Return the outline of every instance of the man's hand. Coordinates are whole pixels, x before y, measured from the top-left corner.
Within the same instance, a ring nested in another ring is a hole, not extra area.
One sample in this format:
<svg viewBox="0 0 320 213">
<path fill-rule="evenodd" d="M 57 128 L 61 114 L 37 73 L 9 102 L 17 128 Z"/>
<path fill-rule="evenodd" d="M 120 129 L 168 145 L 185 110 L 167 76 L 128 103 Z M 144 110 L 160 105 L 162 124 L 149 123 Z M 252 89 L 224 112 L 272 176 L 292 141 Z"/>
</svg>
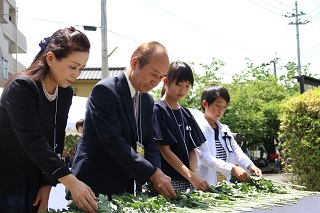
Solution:
<svg viewBox="0 0 320 213">
<path fill-rule="evenodd" d="M 176 194 L 171 184 L 171 178 L 163 173 L 159 168 L 158 168 L 154 174 L 150 177 L 151 182 L 152 182 L 156 191 L 164 196 L 174 199 L 176 198 Z"/>
</svg>

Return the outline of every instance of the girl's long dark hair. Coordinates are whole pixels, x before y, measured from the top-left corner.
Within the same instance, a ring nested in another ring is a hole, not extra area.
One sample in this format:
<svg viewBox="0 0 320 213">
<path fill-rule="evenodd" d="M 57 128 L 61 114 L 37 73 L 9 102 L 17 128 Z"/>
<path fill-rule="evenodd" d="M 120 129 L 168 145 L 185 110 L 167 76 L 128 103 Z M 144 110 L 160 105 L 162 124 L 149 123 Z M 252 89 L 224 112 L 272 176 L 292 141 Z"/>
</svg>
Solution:
<svg viewBox="0 0 320 213">
<path fill-rule="evenodd" d="M 169 85 L 174 82 L 179 83 L 179 82 L 188 81 L 189 81 L 192 87 L 194 83 L 194 79 L 192 70 L 190 66 L 186 63 L 182 61 L 174 61 L 170 63 L 169 69 L 167 75 L 166 74 L 168 85 Z M 165 85 L 163 85 L 161 93 L 161 98 L 164 94 L 166 89 L 165 90 Z"/>
</svg>

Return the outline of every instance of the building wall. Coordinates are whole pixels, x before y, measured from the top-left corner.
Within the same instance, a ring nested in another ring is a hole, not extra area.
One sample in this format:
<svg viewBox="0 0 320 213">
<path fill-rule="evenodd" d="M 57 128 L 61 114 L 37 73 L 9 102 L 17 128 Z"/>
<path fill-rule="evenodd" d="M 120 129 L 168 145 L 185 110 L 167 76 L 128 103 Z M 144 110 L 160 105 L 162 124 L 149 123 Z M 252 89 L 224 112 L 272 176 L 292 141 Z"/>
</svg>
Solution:
<svg viewBox="0 0 320 213">
<path fill-rule="evenodd" d="M 74 90 L 74 95 L 84 97 L 88 97 L 91 92 L 93 88 L 101 79 L 102 74 L 101 72 L 101 68 L 92 67 L 90 68 L 85 67 L 82 71 L 80 75 L 72 84 L 72 86 Z M 109 67 L 109 77 L 111 77 L 116 76 L 122 72 L 124 72 L 126 68 L 124 67 Z"/>
<path fill-rule="evenodd" d="M 16 60 L 16 54 L 21 53 L 27 53 L 27 46 L 26 37 L 17 29 L 16 4 L 16 0 L 0 0 L 0 76 L 0 85 L 3 85 L 4 83 L 10 76 L 18 71 L 25 69 L 23 65 Z"/>
<path fill-rule="evenodd" d="M 88 97 L 92 90 L 95 85 L 99 80 L 76 80 L 76 81 L 72 83 L 72 87 L 74 91 L 74 95 L 82 97 Z"/>
</svg>

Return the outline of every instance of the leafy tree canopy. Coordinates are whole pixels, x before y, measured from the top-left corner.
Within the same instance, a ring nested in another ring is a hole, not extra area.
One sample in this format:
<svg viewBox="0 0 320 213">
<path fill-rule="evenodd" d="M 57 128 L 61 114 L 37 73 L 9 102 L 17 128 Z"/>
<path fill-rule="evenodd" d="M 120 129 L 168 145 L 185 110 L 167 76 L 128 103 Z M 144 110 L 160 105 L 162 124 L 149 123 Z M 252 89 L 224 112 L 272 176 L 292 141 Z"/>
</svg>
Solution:
<svg viewBox="0 0 320 213">
<path fill-rule="evenodd" d="M 273 70 L 270 70 L 266 64 L 256 66 L 247 58 L 247 68 L 238 74 L 232 76 L 232 83 L 227 84 L 223 83 L 221 78 L 217 77 L 220 70 L 225 64 L 221 61 L 213 58 L 210 65 L 200 64 L 203 71 L 199 74 L 199 70 L 194 70 L 194 63 L 189 63 L 194 72 L 195 83 L 191 91 L 187 94 L 185 98 L 180 101 L 180 105 L 201 110 L 200 99 L 203 88 L 212 83 L 224 85 L 228 90 L 231 97 L 231 101 L 221 122 L 227 124 L 233 132 L 237 132 L 245 135 L 248 145 L 257 143 L 264 144 L 270 153 L 275 153 L 274 142 L 278 137 L 279 126 L 280 122 L 279 117 L 279 104 L 284 100 L 299 92 L 299 86 L 293 77 L 298 73 L 296 67 L 295 63 L 291 62 L 287 63 L 285 67 L 287 72 L 283 75 L 279 76 L 274 76 Z M 153 96 L 156 100 L 160 98 L 161 88 L 152 92 Z M 300 74 L 307 75 L 308 64 Z"/>
</svg>

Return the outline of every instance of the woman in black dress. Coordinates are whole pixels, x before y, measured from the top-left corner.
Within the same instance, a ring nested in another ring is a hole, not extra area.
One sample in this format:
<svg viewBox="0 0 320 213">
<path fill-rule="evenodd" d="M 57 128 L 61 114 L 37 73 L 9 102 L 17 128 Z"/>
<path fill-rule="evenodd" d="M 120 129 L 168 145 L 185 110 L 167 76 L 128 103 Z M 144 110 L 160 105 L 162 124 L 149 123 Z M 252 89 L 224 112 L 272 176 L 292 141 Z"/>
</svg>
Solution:
<svg viewBox="0 0 320 213">
<path fill-rule="evenodd" d="M 58 30 L 50 37 L 46 38 L 39 43 L 41 49 L 29 68 L 15 74 L 6 82 L 0 101 L 0 166 L 1 170 L 0 181 L 0 212 L 37 212 L 48 209 L 48 201 L 51 187 L 60 182 L 66 186 L 71 192 L 73 199 L 78 206 L 85 211 L 92 212 L 97 208 L 96 197 L 89 187 L 72 175 L 69 169 L 60 159 L 64 146 L 65 129 L 69 110 L 72 100 L 73 92 L 71 84 L 80 74 L 88 59 L 90 46 L 88 38 L 81 32 L 72 27 Z"/>
</svg>

